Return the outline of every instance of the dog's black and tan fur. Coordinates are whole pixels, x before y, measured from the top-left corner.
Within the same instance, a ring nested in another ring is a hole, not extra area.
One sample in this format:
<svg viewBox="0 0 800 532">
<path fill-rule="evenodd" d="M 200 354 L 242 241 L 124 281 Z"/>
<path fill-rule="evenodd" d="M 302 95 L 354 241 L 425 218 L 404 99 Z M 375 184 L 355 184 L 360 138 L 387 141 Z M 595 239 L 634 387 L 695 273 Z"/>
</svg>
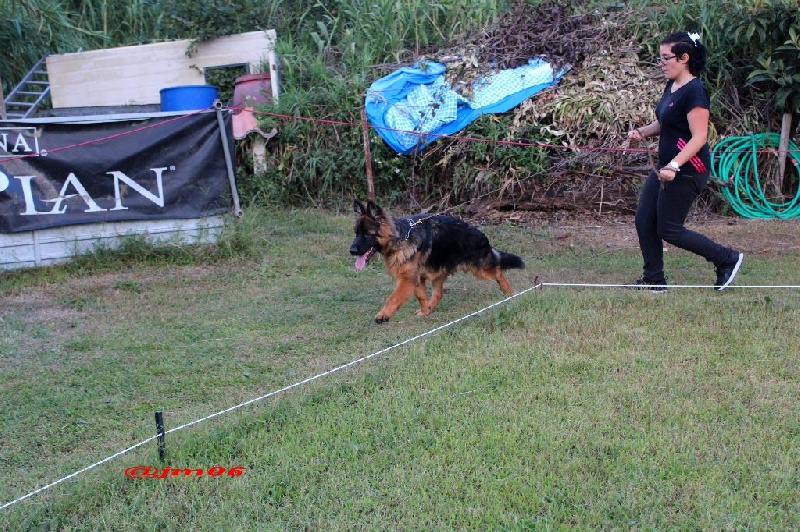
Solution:
<svg viewBox="0 0 800 532">
<path fill-rule="evenodd" d="M 356 236 L 349 253 L 357 257 L 356 266 L 360 270 L 378 252 L 382 253 L 386 269 L 396 282 L 396 287 L 374 319 L 378 323 L 388 321 L 399 308 L 414 294 L 421 305 L 416 315 L 428 315 L 442 299 L 446 278 L 459 269 L 470 272 L 477 278 L 483 280 L 495 279 L 506 296 L 512 294 L 512 288 L 503 273 L 503 269 L 524 268 L 523 260 L 516 255 L 496 250 L 491 246 L 486 236 L 474 226 L 452 216 L 431 214 L 420 214 L 405 218 L 393 218 L 371 200 L 366 203 L 356 200 L 354 204 L 356 215 L 354 230 Z M 432 294 L 429 301 L 426 284 L 431 282 Z"/>
</svg>

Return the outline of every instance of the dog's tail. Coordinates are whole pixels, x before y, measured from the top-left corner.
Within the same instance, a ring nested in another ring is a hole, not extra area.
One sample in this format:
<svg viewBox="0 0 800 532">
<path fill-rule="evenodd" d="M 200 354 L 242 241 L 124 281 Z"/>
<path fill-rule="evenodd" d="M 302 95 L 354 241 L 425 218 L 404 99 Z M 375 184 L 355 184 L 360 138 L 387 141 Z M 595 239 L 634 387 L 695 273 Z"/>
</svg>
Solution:
<svg viewBox="0 0 800 532">
<path fill-rule="evenodd" d="M 494 249 L 493 248 L 493 252 L 497 258 L 499 262 L 501 269 L 523 269 L 525 265 L 522 259 L 518 256 L 514 254 L 501 251 Z"/>
</svg>

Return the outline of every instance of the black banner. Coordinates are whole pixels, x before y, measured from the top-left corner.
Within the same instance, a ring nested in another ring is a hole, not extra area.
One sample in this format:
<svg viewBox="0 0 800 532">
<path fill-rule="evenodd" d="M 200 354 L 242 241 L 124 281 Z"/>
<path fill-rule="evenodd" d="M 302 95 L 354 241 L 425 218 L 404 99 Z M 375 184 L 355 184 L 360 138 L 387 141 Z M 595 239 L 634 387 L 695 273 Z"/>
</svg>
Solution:
<svg viewBox="0 0 800 532">
<path fill-rule="evenodd" d="M 67 225 L 130 220 L 195 218 L 222 213 L 231 208 L 232 196 L 218 120 L 215 110 L 199 113 L 168 116 L 150 116 L 91 122 L 32 121 L 0 122 L 0 233 L 11 233 Z M 230 154 L 234 153 L 231 113 L 223 112 Z"/>
</svg>

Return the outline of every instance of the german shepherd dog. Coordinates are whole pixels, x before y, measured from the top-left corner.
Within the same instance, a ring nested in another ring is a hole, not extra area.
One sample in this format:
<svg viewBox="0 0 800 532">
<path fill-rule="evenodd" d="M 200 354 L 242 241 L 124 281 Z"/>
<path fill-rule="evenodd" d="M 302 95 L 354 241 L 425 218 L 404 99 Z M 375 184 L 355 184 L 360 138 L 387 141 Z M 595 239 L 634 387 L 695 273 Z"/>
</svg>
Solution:
<svg viewBox="0 0 800 532">
<path fill-rule="evenodd" d="M 459 269 L 470 272 L 481 281 L 495 279 L 505 295 L 512 295 L 512 289 L 502 270 L 525 267 L 519 256 L 494 249 L 485 235 L 475 227 L 456 217 L 436 214 L 420 214 L 405 218 L 393 218 L 372 201 L 364 203 L 355 199 L 354 206 L 356 217 L 354 228 L 355 238 L 350 248 L 350 254 L 358 257 L 354 267 L 360 271 L 377 252 L 382 253 L 386 270 L 396 282 L 395 288 L 374 319 L 376 323 L 386 322 L 414 294 L 419 302 L 418 316 L 428 315 L 443 298 L 445 279 Z M 427 281 L 431 282 L 432 296 L 428 299 Z"/>
</svg>

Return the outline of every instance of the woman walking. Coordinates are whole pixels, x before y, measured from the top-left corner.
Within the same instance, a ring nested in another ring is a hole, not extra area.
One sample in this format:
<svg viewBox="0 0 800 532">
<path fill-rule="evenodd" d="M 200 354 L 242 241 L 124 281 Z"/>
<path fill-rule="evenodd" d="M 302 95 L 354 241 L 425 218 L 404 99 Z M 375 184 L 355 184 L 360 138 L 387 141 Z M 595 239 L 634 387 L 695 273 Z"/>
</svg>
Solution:
<svg viewBox="0 0 800 532">
<path fill-rule="evenodd" d="M 644 264 L 642 277 L 636 280 L 632 286 L 656 293 L 666 292 L 666 279 L 663 260 L 663 241 L 694 253 L 713 263 L 716 269 L 715 290 L 722 290 L 729 286 L 738 272 L 744 257 L 743 253 L 721 245 L 701 234 L 687 229 L 684 225 L 693 202 L 706 187 L 710 171 L 710 151 L 707 142 L 710 111 L 710 99 L 704 84 L 698 77 L 705 67 L 707 52 L 696 33 L 678 32 L 667 36 L 661 41 L 658 61 L 667 81 L 665 89 L 655 111 L 656 121 L 628 132 L 629 139 L 640 140 L 653 135 L 659 135 L 658 163 L 659 171 L 650 171 L 641 193 L 635 217 L 635 224 Z"/>
</svg>

